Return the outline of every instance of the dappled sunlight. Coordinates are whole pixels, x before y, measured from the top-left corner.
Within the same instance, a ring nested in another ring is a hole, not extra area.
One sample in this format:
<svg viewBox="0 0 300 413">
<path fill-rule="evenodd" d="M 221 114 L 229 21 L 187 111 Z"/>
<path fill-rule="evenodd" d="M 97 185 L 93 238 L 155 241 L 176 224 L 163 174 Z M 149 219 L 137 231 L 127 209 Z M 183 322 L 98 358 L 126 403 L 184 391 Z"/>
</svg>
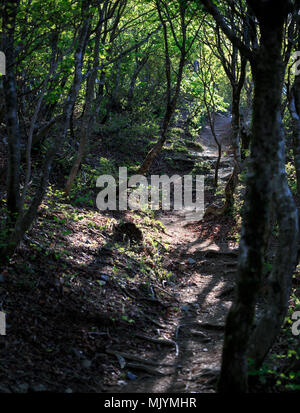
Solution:
<svg viewBox="0 0 300 413">
<path fill-rule="evenodd" d="M 0 383 L 0 393 L 99 393 L 105 401 L 104 407 L 123 407 L 134 412 L 140 398 L 128 397 L 123 405 L 123 393 L 167 393 L 167 397 L 149 398 L 149 408 L 186 407 L 185 399 L 198 401 L 200 393 L 295 393 L 300 390 L 299 307 L 299 271 L 298 264 L 300 171 L 300 50 L 300 1 L 274 1 L 96 0 L 71 1 L 65 0 L 7 0 L 1 4 L 0 33 Z M 196 395 L 181 398 L 181 393 Z"/>
</svg>

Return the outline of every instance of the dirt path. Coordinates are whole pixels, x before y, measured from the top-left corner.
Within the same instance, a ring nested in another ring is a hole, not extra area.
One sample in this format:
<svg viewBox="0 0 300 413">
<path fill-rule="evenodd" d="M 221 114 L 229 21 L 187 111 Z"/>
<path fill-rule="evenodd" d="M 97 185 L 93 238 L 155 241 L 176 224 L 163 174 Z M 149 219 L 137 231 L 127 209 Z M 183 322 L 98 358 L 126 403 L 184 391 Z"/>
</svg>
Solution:
<svg viewBox="0 0 300 413">
<path fill-rule="evenodd" d="M 173 342 L 168 344 L 158 344 L 155 351 L 150 354 L 144 355 L 145 361 L 154 360 L 159 364 L 155 367 L 157 374 L 144 375 L 122 387 L 117 391 L 142 393 L 157 392 L 214 392 L 220 365 L 225 317 L 232 301 L 234 280 L 237 257 L 237 250 L 232 240 L 228 239 L 227 234 L 231 226 L 227 218 L 207 218 L 199 223 L 187 224 L 182 212 L 178 213 L 173 211 L 169 213 L 165 212 L 161 219 L 166 227 L 166 240 L 171 242 L 172 249 L 165 258 L 165 266 L 176 276 L 178 281 L 172 285 L 172 293 L 176 301 L 175 305 L 176 311 L 163 321 L 163 325 L 157 328 L 156 336 Z M 217 151 L 210 131 L 207 126 L 201 134 L 200 142 L 204 148 L 203 152 L 196 154 L 201 159 L 209 159 L 214 163 L 217 157 Z M 228 146 L 230 135 L 230 118 L 217 115 L 216 120 L 216 129 L 224 151 L 228 153 Z M 232 169 L 232 157 L 229 153 L 222 161 L 220 173 L 222 177 L 227 176 Z"/>
</svg>

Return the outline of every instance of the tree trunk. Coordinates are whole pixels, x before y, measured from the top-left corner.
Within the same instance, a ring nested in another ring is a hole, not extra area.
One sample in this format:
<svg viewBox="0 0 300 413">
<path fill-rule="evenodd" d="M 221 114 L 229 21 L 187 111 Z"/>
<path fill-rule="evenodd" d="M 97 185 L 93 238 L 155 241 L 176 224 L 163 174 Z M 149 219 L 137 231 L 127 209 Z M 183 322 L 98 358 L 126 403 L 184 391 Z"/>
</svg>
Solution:
<svg viewBox="0 0 300 413">
<path fill-rule="evenodd" d="M 293 140 L 293 151 L 297 182 L 297 191 L 300 195 L 300 80 L 299 76 L 295 78 L 294 84 L 291 91 L 289 101 L 289 109 L 291 116 L 292 120 Z"/>
<path fill-rule="evenodd" d="M 205 209 L 204 217 L 210 214 L 217 216 L 219 216 L 227 213 L 232 207 L 234 203 L 234 193 L 236 186 L 238 182 L 237 166 L 235 165 L 233 170 L 225 187 L 225 201 L 223 206 L 219 208 L 214 207 L 210 205 Z"/>
<path fill-rule="evenodd" d="M 161 136 L 159 140 L 155 145 L 149 152 L 146 157 L 142 165 L 139 170 L 139 174 L 145 174 L 149 169 L 152 164 L 153 161 L 160 152 L 162 149 L 167 139 L 167 134 L 170 122 L 176 107 L 176 103 L 177 97 L 174 103 L 175 105 L 169 105 L 166 110 L 163 123 L 161 134 Z"/>
<path fill-rule="evenodd" d="M 234 158 L 237 165 L 240 170 L 241 160 L 240 135 L 240 93 L 242 92 L 233 87 L 232 90 L 232 123 L 231 121 L 232 127 L 232 146 L 234 154 Z"/>
<path fill-rule="evenodd" d="M 64 141 L 66 136 L 70 121 L 70 117 L 72 113 L 72 109 L 80 88 L 82 80 L 82 66 L 83 56 L 87 39 L 88 30 L 90 19 L 86 18 L 84 21 L 80 32 L 78 44 L 75 54 L 75 70 L 74 79 L 68 96 L 66 102 L 64 110 L 64 123 L 62 136 L 57 136 L 54 141 L 52 146 L 48 150 L 44 160 L 42 173 L 40 178 L 39 185 L 35 193 L 32 201 L 29 207 L 26 211 L 23 210 L 19 213 L 16 221 L 14 227 L 10 233 L 5 247 L 0 250 L 0 257 L 2 262 L 6 262 L 12 255 L 22 239 L 25 233 L 30 227 L 37 214 L 38 207 L 46 193 L 52 162 L 59 148 Z M 19 153 L 19 148 L 14 148 Z"/>
<path fill-rule="evenodd" d="M 185 21 L 185 7 L 182 2 L 180 6 L 181 23 L 182 45 L 178 46 L 180 50 L 180 59 L 175 90 L 173 97 L 171 97 L 171 62 L 169 52 L 169 45 L 167 27 L 161 12 L 160 7 L 157 2 L 159 16 L 163 26 L 164 37 L 166 70 L 167 86 L 166 96 L 167 103 L 161 133 L 161 137 L 154 147 L 150 150 L 139 170 L 138 174 L 145 174 L 150 168 L 155 157 L 159 154 L 167 139 L 167 133 L 173 115 L 175 111 L 181 87 L 186 55 L 186 35 L 187 25 Z"/>
<path fill-rule="evenodd" d="M 94 123 L 93 120 L 93 107 L 94 93 L 97 76 L 98 73 L 97 70 L 93 70 L 87 80 L 85 105 L 83 114 L 81 122 L 80 139 L 79 148 L 75 160 L 73 164 L 64 189 L 66 195 L 69 196 L 71 188 L 76 177 L 80 166 L 84 158 L 86 150 L 87 143 L 89 139 L 89 134 L 92 132 Z M 100 40 L 102 25 L 100 24 L 97 32 L 95 40 L 94 53 L 94 62 L 93 67 L 96 68 L 99 66 L 99 58 Z"/>
<path fill-rule="evenodd" d="M 134 96 L 134 91 L 138 77 L 143 68 L 147 62 L 149 55 L 146 55 L 140 62 L 137 57 L 136 62 L 136 67 L 132 75 L 130 83 L 128 95 L 127 100 L 127 106 L 130 111 L 132 107 L 132 103 Z"/>
<path fill-rule="evenodd" d="M 235 300 L 229 312 L 226 323 L 221 372 L 218 387 L 220 392 L 247 392 L 247 355 L 250 336 L 254 318 L 257 295 L 263 276 L 263 256 L 269 219 L 271 198 L 274 185 L 274 173 L 277 163 L 277 155 L 279 148 L 279 137 L 281 132 L 280 111 L 284 69 L 281 57 L 283 18 L 281 23 L 273 24 L 261 24 L 261 43 L 259 51 L 254 54 L 251 63 L 254 85 L 253 117 L 252 134 L 251 161 L 246 181 L 246 195 L 243 217 L 237 278 L 237 290 Z"/>
<path fill-rule="evenodd" d="M 299 235 L 298 212 L 288 185 L 285 168 L 285 148 L 283 134 L 283 129 L 280 136 L 280 143 L 276 168 L 274 171 L 275 175 L 274 182 L 274 201 L 275 211 L 279 228 L 278 238 L 279 242 L 277 249 L 272 271 L 268 280 L 267 299 L 267 307 L 261 319 L 258 321 L 257 326 L 251 338 L 249 355 L 254 361 L 253 367 L 256 369 L 260 368 L 267 354 L 280 330 L 288 310 L 292 281 L 292 277 L 297 261 L 297 255 Z"/>
<path fill-rule="evenodd" d="M 204 93 L 204 101 L 206 108 L 210 126 L 211 132 L 218 149 L 218 155 L 215 167 L 214 182 L 214 186 L 217 187 L 218 185 L 218 176 L 222 153 L 222 148 L 215 131 L 215 105 L 212 107 L 213 113 L 211 113 L 206 97 L 206 93 Z M 206 87 L 205 85 L 204 88 Z"/>
<path fill-rule="evenodd" d="M 3 19 L 2 26 L 3 30 L 2 37 L 2 43 L 4 47 L 4 51 L 6 58 L 6 64 L 8 68 L 6 75 L 3 78 L 3 84 L 6 112 L 6 119 L 8 139 L 8 160 L 7 183 L 7 206 L 12 222 L 16 220 L 20 207 L 20 195 L 19 191 L 20 181 L 20 137 L 18 113 L 18 106 L 14 65 L 15 53 L 14 42 L 15 21 L 19 2 L 7 1 L 3 7 Z"/>
</svg>

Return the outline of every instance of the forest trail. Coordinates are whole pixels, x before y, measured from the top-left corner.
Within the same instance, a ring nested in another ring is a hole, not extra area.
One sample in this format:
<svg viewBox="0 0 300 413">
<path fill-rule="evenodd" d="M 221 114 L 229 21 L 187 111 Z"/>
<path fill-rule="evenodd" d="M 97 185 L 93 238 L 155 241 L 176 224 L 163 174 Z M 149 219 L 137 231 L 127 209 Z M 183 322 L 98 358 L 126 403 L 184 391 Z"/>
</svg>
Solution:
<svg viewBox="0 0 300 413">
<path fill-rule="evenodd" d="M 300 78 L 294 53 L 300 42 L 299 18 L 300 1 L 260 1 L 247 2 L 162 0 L 142 2 L 130 0 L 73 1 L 71 9 L 65 0 L 51 2 L 51 11 L 45 10 L 45 2 L 6 0 L 1 8 L 0 77 L 0 393 L 103 393 L 104 407 L 135 407 L 139 397 L 127 399 L 129 394 L 183 394 L 197 393 L 295 393 L 300 391 L 299 311 L 300 307 L 299 219 L 300 203 Z M 109 394 L 125 393 L 125 403 Z M 227 369 L 218 386 L 222 361 Z M 227 331 L 231 339 L 222 358 Z M 230 312 L 233 302 L 239 311 Z M 244 36 L 245 23 L 250 43 Z"/>
<path fill-rule="evenodd" d="M 163 344 L 158 344 L 156 350 L 150 356 L 146 356 L 145 361 L 147 365 L 150 359 L 156 362 L 156 376 L 146 374 L 118 389 L 119 392 L 135 392 L 139 393 L 160 392 L 215 392 L 215 387 L 220 367 L 225 318 L 232 301 L 234 280 L 237 258 L 237 249 L 235 243 L 225 235 L 229 232 L 230 224 L 227 217 L 207 217 L 199 223 L 189 223 L 184 217 L 182 212 L 172 211 L 163 213 L 161 220 L 166 227 L 166 241 L 171 241 L 172 249 L 165 258 L 165 264 L 168 269 L 180 275 L 180 282 L 173 285 L 173 293 L 180 311 L 164 320 L 164 325 L 157 328 L 157 336 L 172 341 L 171 347 Z M 232 156 L 228 155 L 231 129 L 229 117 L 216 115 L 216 132 L 226 156 L 222 158 L 220 173 L 222 177 L 228 175 L 228 170 L 232 170 Z M 197 153 L 198 158 L 215 162 L 217 158 L 217 149 L 208 125 L 201 132 L 200 142 L 205 151 Z"/>
</svg>

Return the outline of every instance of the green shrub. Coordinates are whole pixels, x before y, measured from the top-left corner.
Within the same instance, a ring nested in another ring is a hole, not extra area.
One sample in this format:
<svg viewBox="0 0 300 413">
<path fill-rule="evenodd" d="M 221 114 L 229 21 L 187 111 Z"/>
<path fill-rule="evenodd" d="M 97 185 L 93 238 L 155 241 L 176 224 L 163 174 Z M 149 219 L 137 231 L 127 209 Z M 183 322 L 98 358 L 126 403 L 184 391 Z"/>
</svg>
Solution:
<svg viewBox="0 0 300 413">
<path fill-rule="evenodd" d="M 297 193 L 297 183 L 296 172 L 294 164 L 292 162 L 288 162 L 285 167 L 287 175 L 288 183 L 293 193 Z"/>
</svg>

